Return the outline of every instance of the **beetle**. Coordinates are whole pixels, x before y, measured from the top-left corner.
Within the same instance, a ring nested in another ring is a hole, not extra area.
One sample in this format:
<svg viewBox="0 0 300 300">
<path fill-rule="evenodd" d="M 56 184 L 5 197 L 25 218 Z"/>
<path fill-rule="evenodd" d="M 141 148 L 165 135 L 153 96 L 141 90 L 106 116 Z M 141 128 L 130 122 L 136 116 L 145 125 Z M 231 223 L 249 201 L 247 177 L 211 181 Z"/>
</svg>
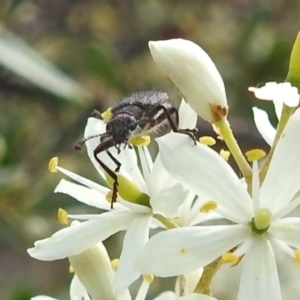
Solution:
<svg viewBox="0 0 300 300">
<path fill-rule="evenodd" d="M 116 202 L 118 190 L 118 179 L 116 172 L 120 172 L 121 164 L 109 151 L 110 147 L 115 147 L 120 154 L 122 144 L 125 146 L 132 147 L 129 143 L 129 139 L 140 135 L 147 135 L 157 131 L 163 127 L 169 127 L 175 132 L 180 132 L 190 135 L 196 144 L 195 134 L 198 130 L 194 129 L 178 129 L 179 119 L 178 110 L 168 102 L 169 98 L 167 94 L 159 91 L 152 90 L 148 91 L 137 92 L 127 97 L 121 99 L 114 104 L 110 110 L 111 116 L 106 125 L 106 132 L 87 137 L 79 142 L 74 146 L 74 150 L 81 150 L 85 142 L 92 138 L 100 137 L 100 144 L 93 150 L 94 157 L 101 167 L 113 180 L 113 184 L 111 206 L 113 209 L 113 203 Z M 111 170 L 108 166 L 99 159 L 97 155 L 104 150 L 116 165 L 115 170 Z M 96 111 L 98 117 L 102 115 Z"/>
</svg>

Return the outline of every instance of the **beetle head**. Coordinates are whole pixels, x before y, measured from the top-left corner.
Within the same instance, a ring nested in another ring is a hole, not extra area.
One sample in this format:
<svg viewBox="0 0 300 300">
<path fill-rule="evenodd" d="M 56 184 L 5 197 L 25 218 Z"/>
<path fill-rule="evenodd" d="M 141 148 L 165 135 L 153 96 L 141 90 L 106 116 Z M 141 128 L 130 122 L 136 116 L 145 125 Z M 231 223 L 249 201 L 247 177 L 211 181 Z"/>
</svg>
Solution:
<svg viewBox="0 0 300 300">
<path fill-rule="evenodd" d="M 136 128 L 138 123 L 137 122 L 136 118 L 130 115 L 126 114 L 118 114 L 110 120 L 107 124 L 106 128 L 106 132 L 107 134 L 112 136 L 115 142 L 118 143 L 124 142 L 124 141 L 129 139 L 131 134 Z"/>
</svg>

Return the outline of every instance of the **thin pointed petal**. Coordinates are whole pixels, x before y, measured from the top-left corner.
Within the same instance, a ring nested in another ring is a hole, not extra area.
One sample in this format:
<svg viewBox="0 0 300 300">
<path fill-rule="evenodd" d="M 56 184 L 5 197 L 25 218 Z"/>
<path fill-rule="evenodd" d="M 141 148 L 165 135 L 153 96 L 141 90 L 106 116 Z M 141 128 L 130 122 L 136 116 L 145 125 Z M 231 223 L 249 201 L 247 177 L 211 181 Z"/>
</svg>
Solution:
<svg viewBox="0 0 300 300">
<path fill-rule="evenodd" d="M 245 255 L 243 259 L 243 268 L 238 296 L 237 300 L 264 300 L 268 299 L 277 300 L 282 300 L 280 286 L 277 269 L 276 262 L 272 248 L 268 240 L 261 238 L 257 238 L 250 249 Z"/>
<path fill-rule="evenodd" d="M 90 298 L 84 286 L 80 281 L 76 275 L 74 275 L 70 285 L 70 300 L 76 300 L 81 299 L 85 300 L 88 299 L 90 300 Z"/>
<path fill-rule="evenodd" d="M 208 200 L 216 201 L 218 205 L 225 215 L 223 216 L 229 219 L 236 223 L 244 223 L 250 221 L 253 215 L 253 208 L 251 199 L 241 184 L 239 179 L 227 162 L 215 152 L 206 146 L 200 144 L 194 145 L 190 137 L 182 134 L 171 133 L 163 137 L 157 139 L 159 145 L 162 162 L 164 166 L 176 180 L 201 197 L 207 197 Z"/>
<path fill-rule="evenodd" d="M 123 249 L 121 254 L 120 261 L 116 274 L 114 281 L 114 285 L 117 291 L 121 293 L 134 281 L 139 278 L 140 274 L 134 267 L 137 257 L 140 251 L 146 243 L 148 241 L 150 224 L 152 219 L 151 215 L 146 214 L 141 216 L 134 219 L 131 224 L 125 235 L 123 245 Z"/>
<path fill-rule="evenodd" d="M 177 214 L 177 211 L 179 207 L 185 200 L 188 196 L 189 195 L 189 191 L 180 184 L 178 183 L 162 190 L 157 194 L 151 197 L 150 202 L 151 206 L 153 210 L 153 213 L 158 214 L 160 214 L 166 217 L 173 218 L 175 218 Z"/>
<path fill-rule="evenodd" d="M 264 85 L 264 86 L 257 88 L 253 87 L 249 87 L 248 90 L 254 92 L 255 96 L 259 99 L 264 100 L 271 100 L 275 102 L 278 102 L 283 103 L 290 107 L 296 107 L 299 103 L 299 97 L 298 90 L 297 88 L 292 86 L 289 82 L 279 83 L 273 82 L 269 82 Z"/>
<path fill-rule="evenodd" d="M 300 218 L 298 217 L 289 217 L 291 218 L 286 218 L 274 221 L 271 225 L 269 231 L 271 234 L 280 240 L 287 244 L 296 248 L 300 248 Z"/>
<path fill-rule="evenodd" d="M 104 194 L 101 193 L 96 190 L 92 189 L 73 183 L 66 180 L 62 179 L 59 183 L 55 189 L 54 193 L 61 193 L 66 194 L 81 202 L 90 206 L 96 207 L 100 209 L 106 210 L 110 210 L 111 205 L 105 198 L 109 190 L 109 189 L 103 187 L 103 190 L 107 192 Z"/>
<path fill-rule="evenodd" d="M 153 166 L 152 170 L 147 182 L 150 194 L 151 195 L 153 195 L 160 192 L 161 190 L 177 183 L 173 178 L 167 171 L 162 164 L 161 159 L 160 153 L 158 153 L 154 163 Z"/>
<path fill-rule="evenodd" d="M 152 237 L 142 250 L 137 261 L 137 267 L 140 272 L 146 274 L 153 274 L 162 277 L 174 276 L 190 272 L 206 265 L 227 251 L 233 248 L 243 241 L 251 234 L 248 227 L 240 225 L 229 225 L 227 226 L 211 226 L 189 227 L 179 228 L 173 229 L 159 233 Z"/>
<path fill-rule="evenodd" d="M 193 129 L 196 127 L 197 123 L 197 113 L 193 110 L 191 106 L 182 99 L 179 109 L 179 126 L 177 126 L 181 129 Z"/>
<path fill-rule="evenodd" d="M 300 158 L 299 160 L 300 146 L 299 132 L 300 124 L 300 109 L 297 109 L 293 115 L 290 118 L 276 147 L 265 179 L 262 185 L 260 197 L 261 199 L 261 207 L 267 207 L 274 213 L 290 202 L 300 188 Z"/>
<path fill-rule="evenodd" d="M 78 254 L 91 247 L 100 241 L 104 240 L 113 234 L 127 228 L 136 216 L 136 214 L 125 211 L 111 211 L 99 215 L 99 219 L 84 222 L 79 225 L 65 228 L 58 231 L 49 238 L 35 242 L 34 247 L 27 250 L 30 256 L 40 260 L 53 260 L 65 258 L 69 256 Z"/>
<path fill-rule="evenodd" d="M 276 131 L 274 127 L 272 125 L 269 120 L 268 115 L 264 110 L 253 107 L 254 121 L 257 128 L 257 129 L 265 141 L 271 146 L 272 146 L 275 137 Z"/>
</svg>

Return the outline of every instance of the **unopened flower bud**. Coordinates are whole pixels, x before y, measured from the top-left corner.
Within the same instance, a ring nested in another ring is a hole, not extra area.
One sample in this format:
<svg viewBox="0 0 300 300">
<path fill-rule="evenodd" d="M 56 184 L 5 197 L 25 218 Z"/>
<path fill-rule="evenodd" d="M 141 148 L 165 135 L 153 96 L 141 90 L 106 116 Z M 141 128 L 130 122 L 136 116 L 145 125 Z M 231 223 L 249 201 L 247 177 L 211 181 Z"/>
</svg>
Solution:
<svg viewBox="0 0 300 300">
<path fill-rule="evenodd" d="M 224 84 L 221 76 L 212 60 L 205 51 L 196 44 L 190 41 L 182 39 L 173 39 L 162 41 L 150 41 L 149 46 L 152 57 L 164 75 L 168 77 L 177 87 L 185 99 L 197 113 L 201 117 L 206 120 L 213 123 L 226 116 L 228 112 L 228 108 Z"/>
</svg>

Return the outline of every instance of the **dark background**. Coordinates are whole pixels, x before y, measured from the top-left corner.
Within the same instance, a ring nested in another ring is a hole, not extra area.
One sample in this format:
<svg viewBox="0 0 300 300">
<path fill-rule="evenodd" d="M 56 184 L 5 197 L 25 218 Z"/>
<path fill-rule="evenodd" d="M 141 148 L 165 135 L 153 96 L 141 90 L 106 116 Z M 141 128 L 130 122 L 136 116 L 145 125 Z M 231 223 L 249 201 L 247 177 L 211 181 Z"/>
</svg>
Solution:
<svg viewBox="0 0 300 300">
<path fill-rule="evenodd" d="M 0 65 L 0 298 L 17 300 L 40 294 L 67 299 L 70 277 L 67 261 L 41 262 L 30 258 L 25 250 L 32 246 L 34 241 L 48 236 L 61 227 L 56 218 L 57 208 L 62 207 L 71 212 L 84 213 L 94 211 L 77 203 L 68 197 L 52 194 L 62 175 L 49 173 L 47 167 L 50 158 L 57 155 L 60 159 L 60 165 L 94 180 L 98 180 L 96 174 L 85 153 L 75 152 L 71 147 L 82 137 L 86 119 L 94 108 L 102 111 L 119 98 L 139 90 L 155 88 L 169 93 L 174 104 L 178 105 L 180 96 L 174 87 L 160 72 L 154 63 L 148 50 L 148 41 L 178 37 L 189 39 L 197 43 L 207 51 L 216 64 L 225 82 L 230 110 L 229 121 L 244 151 L 257 147 L 268 148 L 257 133 L 253 123 L 251 107 L 258 106 L 267 109 L 276 124 L 272 104 L 259 102 L 247 91 L 247 87 L 270 81 L 283 81 L 287 73 L 290 51 L 299 28 L 300 12 L 300 1 L 206 0 L 144 0 L 109 1 L 93 0 L 0 0 L 0 25 L 26 41 L 29 45 L 77 82 L 85 92 L 77 93 L 75 97 L 60 97 L 60 90 L 55 93 L 39 88 L 6 67 Z M 120 250 L 116 239 L 109 239 L 106 244 L 113 258 L 118 257 Z M 199 121 L 200 135 L 212 134 L 209 124 Z M 0 40 L 4 34 L 0 30 Z M 157 283 L 157 289 L 163 284 Z M 230 299 L 223 295 L 223 299 Z"/>
</svg>

